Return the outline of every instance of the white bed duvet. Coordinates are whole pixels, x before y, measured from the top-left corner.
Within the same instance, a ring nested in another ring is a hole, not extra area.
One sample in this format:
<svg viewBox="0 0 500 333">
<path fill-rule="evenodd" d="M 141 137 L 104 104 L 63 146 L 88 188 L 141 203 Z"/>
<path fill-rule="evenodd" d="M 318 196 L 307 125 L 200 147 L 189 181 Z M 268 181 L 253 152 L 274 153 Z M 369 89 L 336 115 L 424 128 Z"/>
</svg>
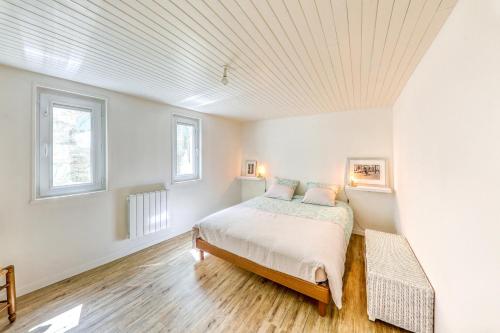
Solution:
<svg viewBox="0 0 500 333">
<path fill-rule="evenodd" d="M 338 200 L 335 207 L 319 206 L 301 203 L 301 197 L 296 196 L 291 202 L 263 197 L 258 197 L 240 204 L 215 213 L 205 218 L 193 227 L 193 240 L 199 237 L 215 246 L 255 262 L 263 266 L 315 283 L 321 280 L 322 271 L 326 274 L 334 303 L 340 309 L 342 305 L 342 281 L 347 247 L 352 230 L 353 220 L 352 209 L 346 204 Z"/>
</svg>

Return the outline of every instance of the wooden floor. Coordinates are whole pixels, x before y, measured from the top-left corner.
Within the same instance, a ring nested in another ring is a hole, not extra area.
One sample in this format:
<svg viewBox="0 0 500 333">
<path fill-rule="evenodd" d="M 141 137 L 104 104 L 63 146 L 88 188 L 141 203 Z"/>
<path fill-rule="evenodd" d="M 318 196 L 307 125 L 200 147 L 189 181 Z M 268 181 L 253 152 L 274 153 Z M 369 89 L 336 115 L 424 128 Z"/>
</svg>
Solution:
<svg viewBox="0 0 500 333">
<path fill-rule="evenodd" d="M 41 333 L 46 332 L 121 332 L 385 332 L 401 332 L 398 328 L 378 321 L 374 323 L 367 319 L 364 277 L 363 238 L 355 235 L 351 239 L 347 257 L 343 307 L 340 312 L 330 303 L 326 317 L 320 317 L 317 312 L 316 302 L 295 292 L 240 269 L 208 254 L 205 261 L 200 262 L 195 251 L 191 250 L 191 238 L 188 233 L 155 246 L 19 298 L 17 321 L 10 326 L 4 313 L 0 313 L 0 331 Z"/>
</svg>

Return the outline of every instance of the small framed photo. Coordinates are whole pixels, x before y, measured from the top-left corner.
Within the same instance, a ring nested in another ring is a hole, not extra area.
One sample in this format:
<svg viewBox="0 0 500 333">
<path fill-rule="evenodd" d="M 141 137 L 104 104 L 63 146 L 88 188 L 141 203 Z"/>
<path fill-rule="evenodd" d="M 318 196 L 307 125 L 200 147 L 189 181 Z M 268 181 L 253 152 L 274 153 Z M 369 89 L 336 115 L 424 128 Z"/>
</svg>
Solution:
<svg viewBox="0 0 500 333">
<path fill-rule="evenodd" d="M 245 176 L 254 177 L 258 176 L 257 175 L 257 161 L 255 160 L 246 160 L 245 163 Z"/>
<path fill-rule="evenodd" d="M 346 176 L 348 176 L 348 182 L 351 186 L 358 185 L 370 185 L 374 186 L 387 187 L 386 160 L 384 159 L 355 159 L 351 158 L 347 160 L 349 168 Z"/>
</svg>

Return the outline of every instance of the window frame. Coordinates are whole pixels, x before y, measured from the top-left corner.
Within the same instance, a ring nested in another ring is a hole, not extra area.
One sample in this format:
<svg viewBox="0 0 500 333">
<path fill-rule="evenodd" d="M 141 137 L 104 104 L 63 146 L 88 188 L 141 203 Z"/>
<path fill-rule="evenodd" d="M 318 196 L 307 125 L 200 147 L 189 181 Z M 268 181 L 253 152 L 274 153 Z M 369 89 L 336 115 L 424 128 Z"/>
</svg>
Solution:
<svg viewBox="0 0 500 333">
<path fill-rule="evenodd" d="M 104 191 L 108 189 L 107 175 L 107 99 L 41 86 L 34 86 L 34 92 L 36 97 L 34 111 L 34 163 L 33 200 L 39 200 L 85 194 Z M 86 111 L 91 113 L 91 162 L 92 182 L 90 183 L 61 186 L 53 186 L 53 139 L 52 135 L 53 117 L 53 106 L 61 106 L 69 109 Z"/>
<path fill-rule="evenodd" d="M 178 114 L 172 114 L 172 144 L 171 149 L 172 153 L 171 174 L 172 184 L 176 184 L 188 182 L 198 181 L 202 179 L 202 123 L 201 119 Z M 194 162 L 195 170 L 194 174 L 184 175 L 177 175 L 177 124 L 184 124 L 194 126 L 195 138 L 195 164 Z"/>
</svg>

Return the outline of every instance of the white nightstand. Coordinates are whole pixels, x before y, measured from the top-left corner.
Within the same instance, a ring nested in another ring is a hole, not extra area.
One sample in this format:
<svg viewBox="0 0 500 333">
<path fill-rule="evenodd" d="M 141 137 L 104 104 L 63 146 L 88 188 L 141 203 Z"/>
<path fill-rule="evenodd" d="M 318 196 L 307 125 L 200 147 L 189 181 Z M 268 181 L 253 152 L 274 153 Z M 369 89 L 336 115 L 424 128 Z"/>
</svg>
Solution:
<svg viewBox="0 0 500 333">
<path fill-rule="evenodd" d="M 266 187 L 266 179 L 262 177 L 254 177 L 240 176 L 236 178 L 241 181 L 241 195 L 242 201 L 245 201 L 261 195 L 265 193 Z"/>
</svg>

